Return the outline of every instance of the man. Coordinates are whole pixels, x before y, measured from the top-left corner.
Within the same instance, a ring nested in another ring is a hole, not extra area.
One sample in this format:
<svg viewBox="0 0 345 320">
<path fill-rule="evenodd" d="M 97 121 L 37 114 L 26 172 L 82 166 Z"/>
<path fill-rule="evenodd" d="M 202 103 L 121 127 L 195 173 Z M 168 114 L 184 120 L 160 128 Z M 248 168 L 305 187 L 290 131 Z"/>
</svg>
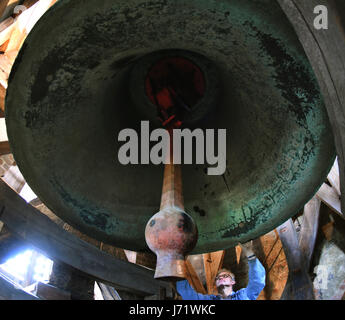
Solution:
<svg viewBox="0 0 345 320">
<path fill-rule="evenodd" d="M 235 292 L 232 290 L 236 282 L 233 273 L 226 269 L 219 270 L 215 279 L 215 283 L 218 290 L 219 295 L 205 295 L 195 292 L 193 288 L 189 285 L 188 281 L 180 281 L 176 283 L 176 287 L 183 300 L 256 300 L 262 290 L 265 286 L 265 269 L 255 255 L 253 251 L 252 242 L 248 242 L 247 244 L 241 246 L 248 260 L 249 268 L 249 281 L 247 287 Z"/>
</svg>

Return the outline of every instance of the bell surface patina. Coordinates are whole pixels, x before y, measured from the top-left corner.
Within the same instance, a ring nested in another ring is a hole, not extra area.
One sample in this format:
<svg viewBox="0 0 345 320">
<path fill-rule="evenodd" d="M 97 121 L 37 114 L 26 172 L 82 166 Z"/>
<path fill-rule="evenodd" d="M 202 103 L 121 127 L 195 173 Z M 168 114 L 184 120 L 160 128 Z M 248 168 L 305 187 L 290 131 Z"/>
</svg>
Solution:
<svg viewBox="0 0 345 320">
<path fill-rule="evenodd" d="M 159 211 L 164 165 L 121 165 L 118 160 L 118 133 L 125 128 L 139 129 L 141 120 L 149 120 L 155 125 L 156 108 L 145 93 L 145 80 L 150 69 L 150 61 L 171 55 L 190 59 L 204 74 L 206 84 L 205 95 L 193 108 L 191 127 L 227 129 L 227 170 L 223 176 L 209 176 L 206 171 L 207 165 L 182 165 L 184 208 L 197 224 L 199 238 L 193 253 L 210 252 L 231 247 L 267 233 L 297 213 L 315 193 L 326 177 L 335 157 L 332 132 L 319 87 L 307 58 L 291 25 L 276 1 L 266 0 L 150 0 L 59 0 L 39 21 L 26 39 L 10 75 L 6 101 L 6 120 L 9 140 L 14 157 L 27 182 L 40 199 L 59 217 L 80 231 L 103 242 L 134 251 L 149 250 L 145 242 L 145 226 L 155 212 Z"/>
</svg>

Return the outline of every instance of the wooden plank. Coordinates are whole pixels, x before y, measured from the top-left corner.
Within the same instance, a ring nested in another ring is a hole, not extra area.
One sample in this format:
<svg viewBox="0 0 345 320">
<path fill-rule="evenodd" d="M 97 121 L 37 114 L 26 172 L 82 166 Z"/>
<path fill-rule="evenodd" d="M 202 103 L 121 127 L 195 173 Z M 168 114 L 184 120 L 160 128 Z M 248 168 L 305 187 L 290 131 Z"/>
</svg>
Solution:
<svg viewBox="0 0 345 320">
<path fill-rule="evenodd" d="M 339 169 L 338 160 L 336 159 L 334 164 L 330 172 L 329 173 L 327 178 L 332 187 L 335 189 L 339 197 L 341 195 L 340 186 Z"/>
<path fill-rule="evenodd" d="M 137 252 L 132 251 L 128 250 L 124 250 L 126 256 L 128 261 L 135 264 L 137 259 Z"/>
<path fill-rule="evenodd" d="M 21 1 L 19 0 L 4 0 L 4 1 L 6 4 L 6 6 L 3 11 L 1 15 L 0 13 L 0 21 L 7 18 L 8 17 L 13 14 L 14 8 L 18 5 L 19 5 Z"/>
<path fill-rule="evenodd" d="M 32 200 L 28 203 L 34 207 L 37 207 L 43 204 L 41 200 L 38 198 L 36 198 Z"/>
<path fill-rule="evenodd" d="M 0 21 L 1 21 L 6 8 L 8 4 L 9 0 L 1 0 L 0 3 Z"/>
<path fill-rule="evenodd" d="M 29 8 L 20 14 L 15 23 L 16 25 L 11 35 L 9 43 L 7 47 L 8 51 L 14 50 L 19 51 L 26 37 L 32 29 L 37 22 L 44 14 L 57 0 L 40 0 Z"/>
<path fill-rule="evenodd" d="M 64 230 L 53 222 L 50 219 L 28 204 L 2 181 L 0 181 L 0 220 L 6 224 L 9 229 L 23 239 L 30 243 L 45 255 L 54 261 L 61 261 L 105 283 L 118 288 L 130 289 L 131 291 L 149 295 L 157 294 L 162 286 L 167 290 L 167 296 L 172 297 L 171 284 L 154 279 L 154 273 L 150 270 L 128 262 L 119 260 L 112 256 L 101 251 L 97 248 L 89 244 Z"/>
<path fill-rule="evenodd" d="M 61 289 L 55 287 L 51 285 L 40 282 L 39 281 L 36 285 L 35 283 L 35 288 L 33 292 L 35 296 L 36 296 L 43 300 L 71 300 L 71 293 Z"/>
<path fill-rule="evenodd" d="M 17 193 L 19 194 L 23 188 L 25 184 L 26 183 L 24 178 L 19 170 L 18 166 L 11 166 L 6 172 L 3 178 L 2 179 L 5 183 Z"/>
<path fill-rule="evenodd" d="M 324 203 L 333 211 L 343 218 L 344 219 L 345 218 L 341 210 L 341 203 L 339 197 L 339 196 L 335 190 L 331 187 L 326 184 L 323 184 L 317 193 L 317 197 Z"/>
<path fill-rule="evenodd" d="M 299 246 L 297 234 L 293 223 L 291 219 L 282 225 L 277 228 L 278 233 L 283 246 L 284 251 L 287 261 L 289 269 L 289 276 L 288 281 L 284 295 L 284 299 L 301 300 L 314 300 L 314 296 L 313 287 L 311 280 L 305 268 L 302 254 Z"/>
<path fill-rule="evenodd" d="M 3 275 L 0 274 L 0 300 L 39 300 L 38 298 L 26 292 L 21 288 L 7 278 Z"/>
<path fill-rule="evenodd" d="M 8 140 L 7 132 L 7 128 L 5 119 L 0 119 L 0 142 L 7 142 Z"/>
<path fill-rule="evenodd" d="M 0 25 L 1 29 L 0 30 L 0 45 L 2 45 L 10 39 L 12 33 L 16 26 L 15 21 L 16 20 L 11 17 L 2 22 Z"/>
<path fill-rule="evenodd" d="M 15 19 L 11 17 L 10 17 L 6 19 L 0 23 L 0 32 L 4 31 L 6 29 L 14 23 Z"/>
<path fill-rule="evenodd" d="M 203 294 L 207 294 L 207 292 L 202 283 L 200 279 L 194 269 L 192 265 L 188 259 L 186 259 L 186 263 L 187 279 L 190 284 L 194 289 L 197 292 Z"/>
<path fill-rule="evenodd" d="M 4 115 L 5 109 L 5 102 L 6 90 L 0 83 L 0 109 Z"/>
<path fill-rule="evenodd" d="M 106 300 L 122 300 L 120 296 L 114 288 L 106 285 L 102 283 L 98 282 L 95 283 L 98 285 L 102 295 L 105 301 Z"/>
<path fill-rule="evenodd" d="M 204 263 L 204 267 L 206 279 L 206 282 L 208 294 L 217 294 L 217 290 L 215 286 L 215 278 L 218 271 L 220 269 L 223 262 L 224 256 L 225 251 L 220 251 L 216 252 L 204 254 L 203 255 Z"/>
<path fill-rule="evenodd" d="M 305 205 L 304 209 L 303 220 L 300 233 L 299 240 L 299 245 L 303 258 L 306 270 L 309 270 L 310 263 L 314 250 L 317 235 L 318 231 L 320 211 L 321 202 L 317 197 L 314 197 Z"/>
<path fill-rule="evenodd" d="M 9 75 L 11 71 L 13 64 L 14 60 L 12 60 L 5 54 L 1 54 L 0 57 L 0 86 L 1 84 L 3 88 L 7 89 Z"/>
<path fill-rule="evenodd" d="M 236 253 L 236 259 L 238 265 L 240 262 L 242 250 L 241 245 L 240 247 L 239 245 L 235 247 Z"/>
<path fill-rule="evenodd" d="M 3 141 L 1 142 L 0 143 L 0 156 L 7 155 L 5 154 L 10 154 L 11 152 L 10 145 L 8 141 Z"/>
<path fill-rule="evenodd" d="M 32 6 L 38 1 L 40 0 L 24 0 L 23 4 L 26 8 L 30 8 Z"/>
</svg>

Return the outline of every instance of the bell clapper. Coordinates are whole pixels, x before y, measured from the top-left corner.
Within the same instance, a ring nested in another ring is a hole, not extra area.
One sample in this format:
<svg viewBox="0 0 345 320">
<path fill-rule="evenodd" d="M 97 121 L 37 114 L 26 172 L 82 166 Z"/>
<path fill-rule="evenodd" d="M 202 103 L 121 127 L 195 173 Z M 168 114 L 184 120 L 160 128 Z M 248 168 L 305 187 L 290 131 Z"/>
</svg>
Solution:
<svg viewBox="0 0 345 320">
<path fill-rule="evenodd" d="M 191 108 L 178 91 L 182 88 L 174 88 L 172 84 L 176 84 L 176 71 L 171 72 L 172 79 L 166 78 L 160 83 L 156 77 L 156 82 L 150 81 L 153 94 L 152 99 L 158 107 L 158 114 L 163 127 L 169 132 L 170 142 L 170 152 L 167 153 L 168 160 L 165 165 L 161 200 L 160 211 L 150 219 L 146 227 L 145 234 L 146 241 L 151 250 L 157 255 L 157 263 L 156 267 L 155 278 L 164 279 L 175 279 L 186 278 L 185 256 L 189 252 L 194 249 L 197 241 L 197 228 L 192 218 L 184 210 L 184 203 L 182 189 L 181 165 L 174 163 L 173 130 L 181 127 L 183 120 L 180 113 L 186 112 L 190 112 Z"/>
</svg>

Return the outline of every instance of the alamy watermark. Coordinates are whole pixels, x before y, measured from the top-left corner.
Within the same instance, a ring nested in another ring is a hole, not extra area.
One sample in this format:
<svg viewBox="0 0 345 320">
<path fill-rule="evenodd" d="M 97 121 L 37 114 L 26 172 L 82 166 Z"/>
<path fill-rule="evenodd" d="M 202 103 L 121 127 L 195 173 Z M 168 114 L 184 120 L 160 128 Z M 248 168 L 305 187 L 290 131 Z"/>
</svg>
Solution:
<svg viewBox="0 0 345 320">
<path fill-rule="evenodd" d="M 138 133 L 133 129 L 124 129 L 118 134 L 118 142 L 125 142 L 120 148 L 118 152 L 118 160 L 123 165 L 152 164 L 156 165 L 163 164 L 169 164 L 171 158 L 174 164 L 207 164 L 215 167 L 210 167 L 206 170 L 208 175 L 223 175 L 226 170 L 226 129 L 205 129 L 207 130 L 197 129 L 193 130 L 187 129 L 172 129 L 172 149 L 170 145 L 170 137 L 169 132 L 165 129 L 155 129 L 150 134 L 149 121 L 141 121 L 140 142 Z M 150 143 L 155 142 L 150 151 Z M 140 158 L 139 155 L 139 142 L 140 144 Z M 170 153 L 172 151 L 172 157 Z"/>
<path fill-rule="evenodd" d="M 317 15 L 314 20 L 314 28 L 318 30 L 323 30 L 321 29 L 327 30 L 328 28 L 328 10 L 327 6 L 323 5 L 317 5 L 314 9 L 314 14 Z M 28 8 L 24 5 L 18 5 L 13 9 L 14 14 L 18 14 L 24 12 Z"/>
<path fill-rule="evenodd" d="M 317 15 L 314 20 L 314 27 L 316 30 L 320 30 L 325 29 L 323 30 L 328 30 L 328 8 L 324 5 L 319 5 L 314 8 L 314 14 L 316 14 Z"/>
</svg>

